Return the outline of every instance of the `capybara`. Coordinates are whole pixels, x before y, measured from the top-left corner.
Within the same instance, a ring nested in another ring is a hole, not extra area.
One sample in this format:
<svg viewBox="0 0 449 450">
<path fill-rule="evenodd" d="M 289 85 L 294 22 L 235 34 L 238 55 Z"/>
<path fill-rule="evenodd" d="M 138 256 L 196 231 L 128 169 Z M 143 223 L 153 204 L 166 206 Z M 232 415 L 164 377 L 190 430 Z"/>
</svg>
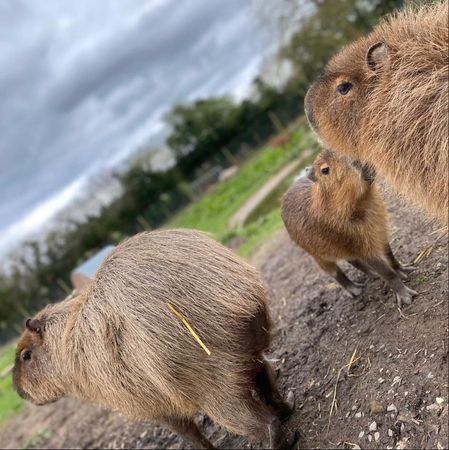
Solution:
<svg viewBox="0 0 449 450">
<path fill-rule="evenodd" d="M 265 288 L 257 271 L 204 233 L 188 230 L 167 230 L 140 233 L 118 245 L 100 266 L 91 284 L 77 296 L 46 307 L 28 322 L 18 343 L 13 378 L 15 388 L 22 397 L 38 405 L 55 401 L 66 395 L 89 401 L 120 412 L 136 420 L 154 419 L 189 439 L 195 448 L 211 448 L 212 444 L 200 432 L 192 419 L 200 409 L 219 425 L 234 433 L 261 440 L 271 438 L 270 446 L 285 447 L 285 440 L 280 421 L 292 411 L 292 395 L 283 401 L 276 387 L 272 371 L 262 354 L 270 342 L 270 322 L 267 310 Z"/>
<path fill-rule="evenodd" d="M 326 149 L 316 158 L 312 167 L 307 169 L 307 176 L 298 178 L 283 197 L 281 211 L 283 222 L 292 240 L 311 255 L 322 269 L 335 278 L 337 282 L 354 296 L 360 295 L 363 285 L 349 280 L 337 264 L 337 260 L 346 260 L 358 269 L 368 274 L 376 272 L 390 285 L 394 292 L 399 306 L 411 303 L 411 299 L 417 293 L 404 285 L 401 277 L 414 268 L 401 265 L 396 259 L 389 244 L 387 211 L 383 200 L 374 181 L 375 173 L 373 168 Z"/>
<path fill-rule="evenodd" d="M 361 161 L 371 163 L 392 188 L 446 226 L 448 221 L 448 0 L 416 10 L 410 8 L 397 13 L 378 24 L 370 34 L 353 42 L 333 57 L 309 89 L 305 101 L 305 111 L 311 126 L 325 145 Z"/>
</svg>

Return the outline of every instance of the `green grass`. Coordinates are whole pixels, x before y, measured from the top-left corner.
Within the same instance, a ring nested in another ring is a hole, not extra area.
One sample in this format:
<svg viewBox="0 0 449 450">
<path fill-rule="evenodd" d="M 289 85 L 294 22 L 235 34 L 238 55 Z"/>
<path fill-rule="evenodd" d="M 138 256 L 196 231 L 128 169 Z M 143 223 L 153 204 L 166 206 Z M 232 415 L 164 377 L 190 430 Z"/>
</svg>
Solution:
<svg viewBox="0 0 449 450">
<path fill-rule="evenodd" d="M 17 395 L 12 386 L 12 375 L 10 372 L 7 376 L 0 380 L 0 423 L 1 423 L 12 417 L 20 411 L 24 404 L 23 400 Z M 13 363 L 15 354 L 15 344 L 14 344 L 3 347 L 0 351 L 0 373 Z"/>
<path fill-rule="evenodd" d="M 209 232 L 217 239 L 223 242 L 229 237 L 228 220 L 252 194 L 256 192 L 267 180 L 281 169 L 288 162 L 300 156 L 301 152 L 307 148 L 316 148 L 316 144 L 310 131 L 303 126 L 293 132 L 291 140 L 282 147 L 273 148 L 265 147 L 260 150 L 243 164 L 236 175 L 227 181 L 218 184 L 214 187 L 198 201 L 187 207 L 165 225 L 165 228 L 181 227 L 198 229 Z"/>
</svg>

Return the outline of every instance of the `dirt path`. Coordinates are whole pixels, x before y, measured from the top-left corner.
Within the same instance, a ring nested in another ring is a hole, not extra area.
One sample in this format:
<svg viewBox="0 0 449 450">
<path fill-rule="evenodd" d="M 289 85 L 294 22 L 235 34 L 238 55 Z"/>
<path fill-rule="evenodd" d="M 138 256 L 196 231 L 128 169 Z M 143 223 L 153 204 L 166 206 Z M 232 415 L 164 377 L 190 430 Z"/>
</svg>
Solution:
<svg viewBox="0 0 449 450">
<path fill-rule="evenodd" d="M 359 299 L 351 299 L 324 274 L 318 270 L 308 256 L 294 246 L 283 231 L 279 232 L 257 252 L 253 259 L 262 272 L 270 289 L 270 305 L 274 322 L 273 349 L 270 356 L 279 370 L 279 382 L 284 392 L 291 389 L 295 392 L 296 411 L 286 424 L 288 435 L 299 434 L 294 448 L 437 448 L 448 448 L 448 363 L 447 358 L 448 316 L 448 258 L 447 237 L 437 241 L 438 233 L 415 212 L 391 202 L 393 228 L 392 246 L 401 261 L 411 261 L 425 249 L 431 246 L 413 274 L 409 276 L 408 285 L 421 293 L 400 315 L 396 308 L 392 293 L 378 280 L 370 281 Z M 118 414 L 102 411 L 96 407 L 66 399 L 43 407 L 29 407 L 0 431 L 0 446 L 4 448 L 30 447 L 49 448 L 181 448 L 187 444 L 171 433 L 149 424 L 131 424 Z M 212 425 L 207 418 L 198 417 L 199 423 L 214 444 L 222 448 L 238 447 L 251 448 L 248 444 Z M 364 276 L 346 267 L 351 278 L 362 280 Z"/>
<path fill-rule="evenodd" d="M 302 153 L 300 157 L 284 166 L 281 170 L 272 177 L 255 193 L 229 218 L 229 226 L 232 228 L 244 225 L 247 219 L 251 214 L 282 182 L 286 178 L 296 170 L 307 158 L 311 156 L 312 152 L 310 149 L 306 149 Z"/>
</svg>

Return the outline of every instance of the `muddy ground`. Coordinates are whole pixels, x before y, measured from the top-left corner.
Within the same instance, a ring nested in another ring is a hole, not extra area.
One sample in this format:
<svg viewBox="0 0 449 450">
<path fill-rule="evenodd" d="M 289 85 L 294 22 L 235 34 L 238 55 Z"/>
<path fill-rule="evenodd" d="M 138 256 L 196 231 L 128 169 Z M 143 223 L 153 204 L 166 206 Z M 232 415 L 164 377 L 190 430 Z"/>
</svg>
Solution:
<svg viewBox="0 0 449 450">
<path fill-rule="evenodd" d="M 319 271 L 309 257 L 293 245 L 284 231 L 279 232 L 255 254 L 253 261 L 261 270 L 270 290 L 270 305 L 274 322 L 272 351 L 269 355 L 278 369 L 278 379 L 283 392 L 295 391 L 296 411 L 286 423 L 287 433 L 291 440 L 296 434 L 295 448 L 448 448 L 448 258 L 447 237 L 438 238 L 437 226 L 429 224 L 417 212 L 394 201 L 389 203 L 392 216 L 392 246 L 401 261 L 410 262 L 421 255 L 417 270 L 409 275 L 408 285 L 420 293 L 413 304 L 398 312 L 391 291 L 379 280 L 370 280 L 360 298 L 352 299 L 333 283 L 331 279 Z M 42 407 L 29 406 L 18 416 L 0 430 L 0 447 L 7 448 L 179 448 L 188 447 L 188 443 L 169 432 L 147 423 L 132 424 L 119 415 L 68 399 Z M 268 443 L 248 443 L 217 428 L 206 417 L 199 417 L 198 421 L 210 440 L 218 447 L 261 448 Z M 349 275 L 359 281 L 365 279 L 363 275 L 345 266 Z"/>
</svg>

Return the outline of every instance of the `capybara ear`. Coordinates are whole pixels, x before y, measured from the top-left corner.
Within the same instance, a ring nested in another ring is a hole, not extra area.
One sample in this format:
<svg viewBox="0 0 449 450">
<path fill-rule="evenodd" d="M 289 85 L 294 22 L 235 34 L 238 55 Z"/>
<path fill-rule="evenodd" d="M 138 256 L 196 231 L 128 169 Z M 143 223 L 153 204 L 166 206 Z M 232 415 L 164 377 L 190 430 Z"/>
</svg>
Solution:
<svg viewBox="0 0 449 450">
<path fill-rule="evenodd" d="M 366 58 L 366 62 L 369 68 L 373 71 L 377 70 L 388 62 L 389 58 L 389 54 L 388 47 L 382 42 L 378 42 L 370 46 L 367 52 Z"/>
<path fill-rule="evenodd" d="M 41 333 L 44 329 L 44 324 L 40 321 L 36 319 L 27 319 L 26 324 L 25 324 L 27 329 L 30 331 L 37 333 Z"/>
</svg>

